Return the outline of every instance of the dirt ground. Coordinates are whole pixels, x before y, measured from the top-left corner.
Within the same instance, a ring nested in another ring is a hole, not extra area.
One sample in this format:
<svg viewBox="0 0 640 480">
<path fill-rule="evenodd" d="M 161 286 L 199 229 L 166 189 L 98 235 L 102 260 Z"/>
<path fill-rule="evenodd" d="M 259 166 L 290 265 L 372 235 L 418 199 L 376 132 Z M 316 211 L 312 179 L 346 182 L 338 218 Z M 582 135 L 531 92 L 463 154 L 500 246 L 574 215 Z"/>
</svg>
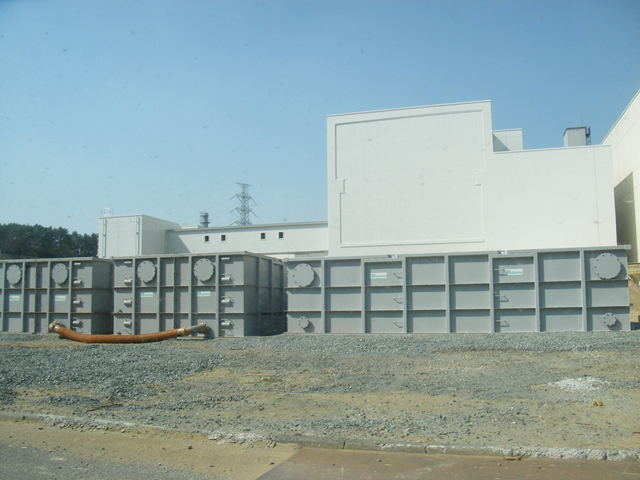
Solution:
<svg viewBox="0 0 640 480">
<path fill-rule="evenodd" d="M 111 464 L 144 462 L 157 467 L 161 471 L 163 466 L 189 475 L 200 474 L 213 478 L 255 479 L 287 459 L 299 449 L 296 445 L 271 445 L 267 442 L 243 444 L 209 440 L 206 436 L 190 434 L 165 432 L 154 429 L 130 430 L 123 432 L 116 429 L 105 431 L 87 429 L 82 431 L 47 426 L 39 422 L 0 420 L 0 444 L 14 445 L 19 448 L 26 447 L 36 448 L 43 453 L 51 453 L 56 459 L 84 464 L 96 460 L 106 461 Z M 53 478 L 47 473 L 56 474 L 52 472 L 39 472 L 47 478 Z M 7 478 L 0 472 L 0 478 Z"/>
<path fill-rule="evenodd" d="M 639 450 L 640 446 L 638 407 L 640 403 L 640 364 L 636 354 L 607 351 L 522 352 L 506 351 L 470 352 L 451 351 L 427 356 L 380 355 L 370 354 L 357 356 L 334 363 L 327 356 L 301 351 L 282 351 L 264 347 L 236 348 L 237 342 L 224 343 L 191 342 L 164 346 L 179 349 L 181 355 L 214 350 L 223 357 L 228 365 L 205 370 L 166 384 L 148 384 L 143 395 L 133 398 L 111 399 L 102 397 L 85 385 L 72 388 L 13 388 L 6 411 L 128 422 L 185 431 L 218 432 L 220 439 L 252 433 L 267 439 L 295 436 L 340 439 L 347 448 L 360 442 L 375 444 L 455 445 L 508 448 L 520 447 Z M 39 348 L 53 353 L 87 347 L 53 337 L 39 342 L 5 343 L 4 348 Z"/>
</svg>

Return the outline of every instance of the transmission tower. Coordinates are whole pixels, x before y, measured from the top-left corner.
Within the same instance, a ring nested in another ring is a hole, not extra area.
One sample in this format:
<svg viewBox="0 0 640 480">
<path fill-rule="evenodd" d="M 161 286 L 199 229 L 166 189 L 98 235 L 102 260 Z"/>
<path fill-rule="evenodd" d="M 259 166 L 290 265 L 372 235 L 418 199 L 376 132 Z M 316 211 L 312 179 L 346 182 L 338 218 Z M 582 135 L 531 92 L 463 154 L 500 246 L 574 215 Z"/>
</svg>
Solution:
<svg viewBox="0 0 640 480">
<path fill-rule="evenodd" d="M 248 189 L 250 185 L 242 183 L 236 182 L 241 188 L 241 192 L 233 197 L 231 198 L 238 198 L 240 201 L 240 205 L 231 211 L 237 211 L 239 214 L 239 219 L 232 223 L 232 225 L 236 225 L 243 226 L 252 225 L 250 218 L 250 215 L 253 213 L 250 206 L 249 202 L 251 201 L 255 202 L 249 194 Z"/>
</svg>

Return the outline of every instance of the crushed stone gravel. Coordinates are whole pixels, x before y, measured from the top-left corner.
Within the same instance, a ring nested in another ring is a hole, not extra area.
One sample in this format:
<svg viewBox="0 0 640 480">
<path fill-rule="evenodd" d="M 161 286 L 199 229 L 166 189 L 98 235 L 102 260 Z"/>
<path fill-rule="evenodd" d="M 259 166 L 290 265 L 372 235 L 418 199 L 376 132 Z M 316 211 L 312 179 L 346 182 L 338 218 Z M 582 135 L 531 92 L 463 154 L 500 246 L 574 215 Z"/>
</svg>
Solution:
<svg viewBox="0 0 640 480">
<path fill-rule="evenodd" d="M 81 345 L 56 336 L 0 333 L 0 411 L 85 418 L 88 424 L 84 427 L 75 422 L 58 422 L 68 428 L 91 428 L 91 420 L 128 422 L 165 428 L 206 432 L 215 437 L 239 442 L 254 437 L 264 439 L 334 439 L 341 444 L 417 445 L 424 449 L 461 448 L 526 448 L 542 457 L 557 449 L 587 458 L 612 458 L 622 451 L 633 459 L 640 451 L 637 407 L 640 403 L 640 371 L 637 360 L 640 349 L 640 332 L 548 333 L 526 334 L 364 335 L 286 335 L 209 340 L 175 339 L 153 344 L 125 345 Z"/>
</svg>

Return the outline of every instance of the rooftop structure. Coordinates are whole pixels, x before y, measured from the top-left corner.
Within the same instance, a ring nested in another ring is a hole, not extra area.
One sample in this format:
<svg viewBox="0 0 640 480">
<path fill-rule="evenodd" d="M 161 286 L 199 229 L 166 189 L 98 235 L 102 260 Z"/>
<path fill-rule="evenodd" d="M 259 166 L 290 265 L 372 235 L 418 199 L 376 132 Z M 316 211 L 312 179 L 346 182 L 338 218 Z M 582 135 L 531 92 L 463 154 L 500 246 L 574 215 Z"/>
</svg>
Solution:
<svg viewBox="0 0 640 480">
<path fill-rule="evenodd" d="M 222 227 L 184 227 L 143 215 L 121 216 L 101 216 L 99 257 L 245 251 L 280 257 L 310 256 L 349 257 L 371 255 L 402 255 L 560 248 L 589 248 L 616 245 L 616 232 L 610 146 L 586 146 L 586 130 L 568 129 L 572 134 L 585 136 L 585 145 L 576 146 L 573 137 L 566 148 L 523 150 L 522 129 L 492 131 L 491 101 L 473 102 L 335 115 L 327 117 L 328 205 L 328 222 Z"/>
</svg>

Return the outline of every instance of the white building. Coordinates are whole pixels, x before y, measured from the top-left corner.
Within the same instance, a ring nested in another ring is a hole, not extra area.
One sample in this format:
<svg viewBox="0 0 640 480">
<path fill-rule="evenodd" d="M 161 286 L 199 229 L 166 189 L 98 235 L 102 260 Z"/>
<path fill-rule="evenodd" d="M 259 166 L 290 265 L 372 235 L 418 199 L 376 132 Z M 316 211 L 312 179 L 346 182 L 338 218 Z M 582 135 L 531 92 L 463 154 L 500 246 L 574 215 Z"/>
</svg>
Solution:
<svg viewBox="0 0 640 480">
<path fill-rule="evenodd" d="M 99 257 L 185 253 L 215 253 L 246 251 L 282 257 L 315 255 L 346 256 L 409 254 L 562 248 L 585 248 L 617 245 L 610 146 L 581 146 L 552 149 L 523 150 L 522 129 L 492 131 L 490 100 L 464 103 L 328 116 L 327 122 L 328 194 L 328 223 L 322 222 L 241 227 L 187 228 L 142 215 L 124 216 L 101 216 Z"/>
<path fill-rule="evenodd" d="M 638 229 L 640 222 L 640 209 L 636 208 L 635 198 L 640 196 L 640 90 L 603 140 L 602 145 L 606 145 L 611 147 L 613 166 L 613 179 L 615 187 L 615 203 L 617 226 L 617 239 L 619 243 L 631 245 L 631 249 L 628 253 L 629 262 L 639 262 L 639 256 L 638 249 L 640 233 Z"/>
</svg>

